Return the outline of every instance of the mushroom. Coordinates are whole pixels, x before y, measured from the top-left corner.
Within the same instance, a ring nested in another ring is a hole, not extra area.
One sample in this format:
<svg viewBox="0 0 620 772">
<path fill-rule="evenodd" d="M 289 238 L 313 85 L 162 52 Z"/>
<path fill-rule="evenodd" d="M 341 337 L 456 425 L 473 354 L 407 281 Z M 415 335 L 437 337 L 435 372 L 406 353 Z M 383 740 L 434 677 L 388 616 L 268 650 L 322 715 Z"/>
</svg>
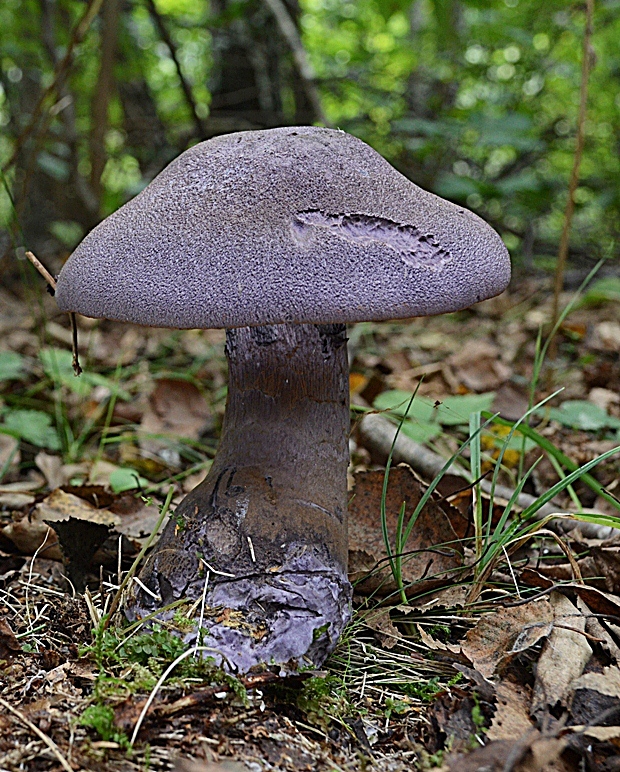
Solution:
<svg viewBox="0 0 620 772">
<path fill-rule="evenodd" d="M 177 328 L 227 328 L 229 390 L 220 446 L 207 477 L 178 506 L 140 576 L 146 591 L 136 584 L 124 609 L 132 620 L 154 612 L 171 616 L 166 607 L 177 599 L 204 600 L 207 611 L 186 641 L 199 639 L 222 655 L 228 666 L 242 672 L 262 663 L 288 670 L 320 664 L 333 648 L 350 615 L 351 588 L 347 578 L 347 483 L 349 412 L 346 322 L 408 318 L 458 310 L 500 293 L 508 285 L 511 262 L 499 236 L 479 216 L 416 187 L 366 144 L 345 132 L 315 127 L 291 127 L 229 134 L 197 144 L 176 159 L 141 193 L 97 226 L 76 249 L 59 274 L 56 296 L 60 310 L 146 325 Z"/>
</svg>

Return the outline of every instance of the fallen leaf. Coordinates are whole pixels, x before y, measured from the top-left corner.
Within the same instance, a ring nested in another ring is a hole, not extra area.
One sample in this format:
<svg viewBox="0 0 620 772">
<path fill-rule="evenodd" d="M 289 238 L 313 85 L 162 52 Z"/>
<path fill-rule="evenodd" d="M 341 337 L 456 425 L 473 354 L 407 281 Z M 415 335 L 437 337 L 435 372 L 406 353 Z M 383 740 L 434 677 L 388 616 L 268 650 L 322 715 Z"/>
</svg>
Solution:
<svg viewBox="0 0 620 772">
<path fill-rule="evenodd" d="M 374 632 L 381 645 L 386 649 L 390 650 L 395 647 L 402 638 L 401 633 L 391 620 L 389 608 L 378 607 L 361 614 L 361 618 L 366 626 Z"/>
<path fill-rule="evenodd" d="M 21 646 L 13 631 L 7 621 L 1 618 L 0 619 L 0 661 L 4 660 L 9 663 L 13 658 L 16 655 L 22 651 Z"/>
<path fill-rule="evenodd" d="M 463 549 L 458 539 L 458 530 L 462 528 L 463 516 L 445 502 L 440 502 L 433 496 L 419 515 L 403 551 L 402 572 L 408 594 L 420 594 L 448 582 L 453 582 L 463 566 Z M 367 471 L 356 474 L 354 493 L 349 509 L 349 543 L 351 551 L 373 555 L 375 562 L 387 556 L 381 528 L 381 503 L 384 475 L 384 471 Z M 385 507 L 388 536 L 393 550 L 401 504 L 405 502 L 405 526 L 424 492 L 424 486 L 406 465 L 400 465 L 390 471 Z M 360 572 L 351 577 L 356 583 L 356 593 L 378 593 L 383 596 L 394 592 L 396 585 L 384 563 L 370 577 Z"/>
<path fill-rule="evenodd" d="M 476 392 L 490 391 L 509 379 L 512 373 L 510 368 L 501 361 L 499 347 L 488 340 L 480 339 L 469 339 L 459 350 L 450 357 L 448 362 L 454 369 L 459 380 L 469 389 Z"/>
<path fill-rule="evenodd" d="M 70 518 L 98 523 L 108 526 L 117 526 L 120 522 L 120 517 L 103 508 L 97 508 L 82 498 L 58 488 L 53 491 L 35 507 L 36 516 L 41 520 L 49 522 L 56 522 Z"/>
<path fill-rule="evenodd" d="M 35 457 L 35 463 L 44 475 L 49 488 L 52 490 L 57 488 L 64 484 L 67 480 L 62 470 L 62 459 L 58 456 L 51 455 L 41 451 Z"/>
<path fill-rule="evenodd" d="M 615 667 L 606 667 L 602 673 L 595 672 L 591 672 L 581 675 L 573 684 L 573 690 L 584 689 L 593 690 L 605 695 L 612 696 L 620 699 L 620 668 Z"/>
<path fill-rule="evenodd" d="M 174 772 L 248 772 L 248 767 L 242 762 L 231 760 L 212 761 L 188 759 L 183 758 L 176 761 L 174 768 Z"/>
<path fill-rule="evenodd" d="M 507 608 L 482 616 L 474 627 L 469 630 L 461 643 L 463 651 L 481 674 L 487 678 L 492 677 L 501 661 L 524 651 L 551 633 L 554 614 L 547 598 L 511 608 Z"/>
<path fill-rule="evenodd" d="M 554 618 L 554 627 L 544 645 L 537 664 L 531 713 L 539 718 L 546 714 L 559 703 L 565 705 L 566 699 L 572 689 L 572 684 L 581 674 L 592 654 L 592 649 L 583 633 L 585 629 L 585 616 L 568 598 L 554 591 L 549 598 Z"/>
<path fill-rule="evenodd" d="M 182 437 L 196 440 L 208 424 L 211 414 L 207 401 L 197 387 L 187 380 L 159 379 L 149 398 L 148 405 L 141 422 L 141 432 L 145 434 L 164 435 L 175 438 Z M 169 444 L 153 438 L 143 438 L 140 441 L 141 447 L 156 451 Z"/>
<path fill-rule="evenodd" d="M 427 633 L 421 625 L 417 624 L 416 628 L 422 642 L 428 649 L 435 651 L 448 651 L 454 654 L 461 654 L 461 648 L 459 644 L 447 644 L 439 640 L 434 639 L 431 635 Z"/>
<path fill-rule="evenodd" d="M 35 497 L 31 492 L 41 487 L 42 481 L 31 481 L 27 480 L 11 483 L 5 483 L 0 486 L 0 506 L 9 509 L 19 509 L 35 502 Z"/>
<path fill-rule="evenodd" d="M 486 735 L 489 740 L 513 740 L 524 735 L 533 729 L 533 725 L 529 716 L 529 710 L 531 702 L 531 688 L 526 684 L 519 684 L 507 679 L 501 679 L 496 686 L 496 694 L 497 700 L 495 713 L 491 725 Z"/>
</svg>

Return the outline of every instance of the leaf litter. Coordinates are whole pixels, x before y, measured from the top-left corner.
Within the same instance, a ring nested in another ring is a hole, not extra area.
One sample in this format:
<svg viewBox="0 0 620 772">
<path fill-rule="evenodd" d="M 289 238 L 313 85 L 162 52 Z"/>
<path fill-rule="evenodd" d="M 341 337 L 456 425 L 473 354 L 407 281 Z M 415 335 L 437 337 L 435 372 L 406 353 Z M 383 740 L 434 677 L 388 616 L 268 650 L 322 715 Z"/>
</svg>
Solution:
<svg viewBox="0 0 620 772">
<path fill-rule="evenodd" d="M 266 672 L 245 683 L 200 666 L 170 677 L 157 695 L 132 752 L 127 753 L 127 732 L 177 646 L 164 628 L 147 638 L 138 630 L 101 632 L 100 619 L 156 521 L 167 488 L 175 485 L 175 501 L 207 471 L 217 441 L 226 391 L 221 332 L 169 332 L 84 320 L 80 344 L 87 377 L 75 380 L 65 350 L 69 332 L 46 297 L 49 316 L 46 341 L 18 302 L 11 314 L 1 311 L 0 514 L 0 697 L 20 714 L 0 710 L 0 768 L 52 770 L 60 763 L 56 750 L 75 769 L 250 769 L 512 769 L 516 770 L 613 769 L 620 730 L 619 670 L 620 609 L 617 535 L 593 539 L 575 530 L 562 535 L 563 549 L 547 536 L 535 536 L 503 554 L 472 603 L 469 589 L 478 569 L 473 533 L 476 493 L 463 477 L 446 478 L 424 506 L 401 552 L 406 604 L 389 565 L 379 514 L 386 456 L 366 447 L 353 422 L 350 514 L 351 576 L 356 588 L 354 621 L 323 671 L 285 682 Z M 472 311 L 406 324 L 361 325 L 351 333 L 352 390 L 361 407 L 398 412 L 396 399 L 418 388 L 419 400 L 406 428 L 447 459 L 466 435 L 469 412 L 487 408 L 514 422 L 526 412 L 538 324 L 548 316 L 548 299 L 526 280 L 518 293 L 484 303 Z M 574 310 L 561 337 L 561 356 L 539 387 L 539 398 L 552 392 L 554 380 L 565 390 L 533 418 L 533 427 L 579 465 L 619 443 L 618 308 L 598 297 Z M 401 507 L 406 521 L 430 483 L 403 466 L 392 468 L 385 503 L 387 538 L 394 558 Z M 499 483 L 514 491 L 520 463 L 527 469 L 542 452 L 516 435 L 504 457 Z M 612 516 L 618 510 L 579 481 L 557 501 L 568 512 L 576 503 Z M 558 481 L 558 469 L 545 459 L 531 476 L 525 490 L 535 498 Z M 492 424 L 482 433 L 483 472 L 490 470 L 507 433 Z M 593 470 L 601 484 L 618 496 L 618 459 L 613 457 Z M 505 505 L 485 498 L 495 527 Z M 71 544 L 88 546 L 71 554 Z"/>
</svg>

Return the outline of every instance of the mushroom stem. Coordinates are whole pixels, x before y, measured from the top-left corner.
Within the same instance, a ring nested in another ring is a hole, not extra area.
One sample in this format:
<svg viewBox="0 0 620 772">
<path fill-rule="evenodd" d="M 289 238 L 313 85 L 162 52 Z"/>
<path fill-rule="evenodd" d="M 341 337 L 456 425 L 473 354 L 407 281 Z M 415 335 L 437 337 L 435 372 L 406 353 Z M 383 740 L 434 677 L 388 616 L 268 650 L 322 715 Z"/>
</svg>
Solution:
<svg viewBox="0 0 620 772">
<path fill-rule="evenodd" d="M 317 666 L 332 649 L 349 615 L 350 587 L 346 576 L 347 530 L 346 522 L 349 415 L 348 369 L 345 325 L 281 325 L 227 330 L 226 352 L 229 362 L 229 390 L 220 446 L 207 478 L 181 502 L 143 572 L 142 581 L 167 604 L 182 597 L 200 598 L 210 571 L 206 603 L 210 607 L 220 606 L 242 612 L 243 623 L 229 628 L 207 616 L 204 624 L 215 645 L 242 671 L 260 662 L 284 664 L 305 660 Z M 130 607 L 132 617 L 150 613 L 158 603 L 139 588 Z"/>
</svg>

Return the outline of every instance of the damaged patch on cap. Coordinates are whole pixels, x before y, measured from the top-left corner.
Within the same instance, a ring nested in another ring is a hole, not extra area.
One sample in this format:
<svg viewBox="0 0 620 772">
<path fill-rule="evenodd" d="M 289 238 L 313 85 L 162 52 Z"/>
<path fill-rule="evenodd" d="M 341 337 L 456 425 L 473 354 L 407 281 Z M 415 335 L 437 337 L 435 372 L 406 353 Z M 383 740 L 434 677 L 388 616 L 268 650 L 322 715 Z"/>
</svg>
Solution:
<svg viewBox="0 0 620 772">
<path fill-rule="evenodd" d="M 414 225 L 398 223 L 386 218 L 357 213 L 347 214 L 332 214 L 317 210 L 309 210 L 296 213 L 293 223 L 293 232 L 297 240 L 304 242 L 314 228 L 329 229 L 345 240 L 356 243 L 371 244 L 375 243 L 393 249 L 407 265 L 422 266 L 434 269 L 442 268 L 452 257 L 449 251 L 438 243 L 432 235 L 423 233 Z"/>
</svg>

